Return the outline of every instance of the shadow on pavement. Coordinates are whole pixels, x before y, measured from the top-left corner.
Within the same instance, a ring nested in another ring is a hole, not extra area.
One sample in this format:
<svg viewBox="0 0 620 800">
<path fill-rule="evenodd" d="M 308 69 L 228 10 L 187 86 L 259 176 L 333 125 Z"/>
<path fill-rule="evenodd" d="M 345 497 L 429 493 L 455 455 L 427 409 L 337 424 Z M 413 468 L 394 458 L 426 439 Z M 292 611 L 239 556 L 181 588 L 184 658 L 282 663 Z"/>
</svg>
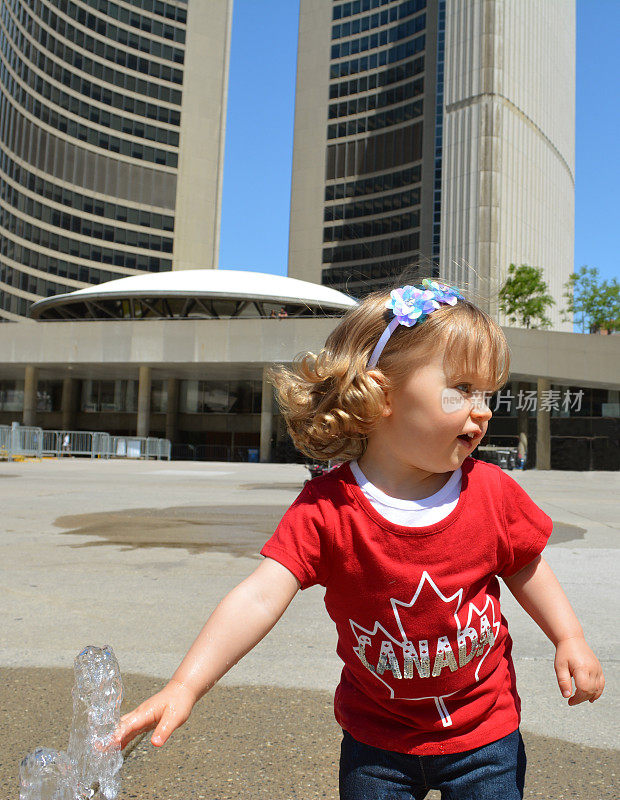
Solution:
<svg viewBox="0 0 620 800">
<path fill-rule="evenodd" d="M 311 800 L 316 797 L 336 800 L 340 731 L 333 718 L 331 693 L 266 687 L 243 688 L 216 686 L 196 707 L 189 721 L 160 749 L 153 748 L 146 737 L 130 755 L 123 768 L 123 787 L 118 800 L 190 800 Z M 39 745 L 65 750 L 68 742 L 73 674 L 71 669 L 0 668 L 0 707 L 3 723 L 0 734 L 0 797 L 18 797 L 17 775 L 20 759 Z M 528 761 L 525 798 L 547 800 L 615 800 L 619 795 L 614 783 L 620 767 L 619 752 L 582 746 L 524 732 Z M 145 676 L 125 674 L 125 713 L 162 686 L 162 682 Z"/>
</svg>

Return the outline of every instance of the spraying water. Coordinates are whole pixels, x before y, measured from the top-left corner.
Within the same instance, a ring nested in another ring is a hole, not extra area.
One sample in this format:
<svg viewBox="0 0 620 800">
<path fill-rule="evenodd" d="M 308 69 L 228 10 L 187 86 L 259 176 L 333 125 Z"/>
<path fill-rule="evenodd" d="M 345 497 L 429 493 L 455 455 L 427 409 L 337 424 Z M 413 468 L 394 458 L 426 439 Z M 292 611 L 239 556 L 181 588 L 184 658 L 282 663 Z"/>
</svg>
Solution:
<svg viewBox="0 0 620 800">
<path fill-rule="evenodd" d="M 39 747 L 23 759 L 20 766 L 20 800 L 89 800 L 98 789 L 105 800 L 116 800 L 120 787 L 120 771 L 123 760 L 119 744 L 112 741 L 112 736 L 119 722 L 123 690 L 119 666 L 111 646 L 101 648 L 88 646 L 74 659 L 73 716 L 67 753 Z"/>
</svg>

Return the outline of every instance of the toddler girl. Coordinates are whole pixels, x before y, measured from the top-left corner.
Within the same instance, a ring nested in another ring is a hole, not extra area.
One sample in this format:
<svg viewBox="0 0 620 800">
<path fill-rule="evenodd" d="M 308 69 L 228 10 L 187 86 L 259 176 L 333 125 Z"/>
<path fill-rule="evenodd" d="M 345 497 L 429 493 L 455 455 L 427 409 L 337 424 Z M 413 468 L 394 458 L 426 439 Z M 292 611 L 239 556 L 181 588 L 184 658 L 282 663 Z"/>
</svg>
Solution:
<svg viewBox="0 0 620 800">
<path fill-rule="evenodd" d="M 335 698 L 335 716 L 343 731 L 340 765 L 340 795 L 343 800 L 387 800 L 425 797 L 429 789 L 440 789 L 443 798 L 515 800 L 523 796 L 525 756 L 519 728 L 520 704 L 511 657 L 512 642 L 499 606 L 499 576 L 556 647 L 555 669 L 560 690 L 570 705 L 598 699 L 605 685 L 602 670 L 559 583 L 541 555 L 552 529 L 552 521 L 502 469 L 471 457 L 486 432 L 492 414 L 485 400 L 509 380 L 509 351 L 500 325 L 454 288 L 425 278 L 420 285 L 371 294 L 340 321 L 318 356 L 308 353 L 271 373 L 288 429 L 297 448 L 315 460 L 338 459 L 344 463 L 307 483 L 261 551 L 265 561 L 219 603 L 167 686 L 121 719 L 118 735 L 123 747 L 140 732 L 156 728 L 151 740 L 158 747 L 187 719 L 195 703 L 276 624 L 298 590 L 318 583 L 325 587 L 325 605 L 338 630 L 337 653 L 345 664 Z"/>
</svg>

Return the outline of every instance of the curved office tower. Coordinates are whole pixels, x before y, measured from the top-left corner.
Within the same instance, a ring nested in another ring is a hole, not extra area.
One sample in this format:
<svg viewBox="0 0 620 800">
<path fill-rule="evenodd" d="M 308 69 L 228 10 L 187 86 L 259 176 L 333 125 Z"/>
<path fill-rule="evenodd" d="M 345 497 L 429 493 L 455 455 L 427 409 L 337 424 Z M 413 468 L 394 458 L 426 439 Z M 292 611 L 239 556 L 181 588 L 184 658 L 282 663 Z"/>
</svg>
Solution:
<svg viewBox="0 0 620 800">
<path fill-rule="evenodd" d="M 570 323 L 560 323 L 563 287 L 573 269 L 575 36 L 574 0 L 380 0 L 301 0 L 288 275 L 322 283 L 358 296 L 392 284 L 406 267 L 457 282 L 476 293 L 497 319 L 497 295 L 511 262 L 540 267 L 556 304 L 549 313 L 554 329 L 572 330 Z"/>
<path fill-rule="evenodd" d="M 565 306 L 564 286 L 574 268 L 575 25 L 575 0 L 473 0 L 447 3 L 444 140 L 442 166 L 441 274 L 449 280 L 469 280 L 479 293 L 489 298 L 489 309 L 503 324 L 507 324 L 497 309 L 497 292 L 504 283 L 510 263 L 540 266 L 555 304 L 547 313 L 555 330 L 572 331 L 572 322 L 561 322 L 560 311 Z"/>
<path fill-rule="evenodd" d="M 207 3 L 173 0 L 0 0 L 0 321 L 23 320 L 31 303 L 41 298 L 132 274 L 217 266 L 226 93 L 232 0 L 211 0 Z"/>
<path fill-rule="evenodd" d="M 441 173 L 435 170 L 437 135 L 441 128 L 441 104 L 436 104 L 436 94 L 441 95 L 444 9 L 443 2 L 431 4 L 423 0 L 332 2 L 328 0 L 301 0 L 288 276 L 324 283 L 357 296 L 392 282 L 392 276 L 419 259 L 421 252 L 438 260 L 438 239 L 433 229 L 433 206 L 440 192 Z"/>
</svg>

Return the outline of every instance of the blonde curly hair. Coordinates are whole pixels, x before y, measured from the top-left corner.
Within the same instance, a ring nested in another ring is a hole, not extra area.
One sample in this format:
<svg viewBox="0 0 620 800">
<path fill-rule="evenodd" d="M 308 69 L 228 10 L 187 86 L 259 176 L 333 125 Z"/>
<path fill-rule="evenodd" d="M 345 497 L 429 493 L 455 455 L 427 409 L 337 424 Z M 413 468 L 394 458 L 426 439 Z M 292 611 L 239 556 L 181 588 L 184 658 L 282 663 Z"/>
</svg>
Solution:
<svg viewBox="0 0 620 800">
<path fill-rule="evenodd" d="M 491 391 L 496 392 L 509 378 L 510 352 L 501 326 L 470 299 L 460 300 L 454 306 L 442 305 L 410 329 L 400 324 L 390 337 L 375 367 L 367 369 L 368 360 L 386 326 L 393 317 L 391 310 L 385 308 L 391 289 L 366 295 L 361 303 L 348 311 L 330 335 L 318 355 L 308 351 L 297 355 L 289 368 L 281 364 L 272 366 L 266 374 L 275 389 L 279 406 L 294 444 L 298 450 L 316 461 L 348 460 L 360 457 L 365 450 L 368 436 L 381 420 L 385 404 L 385 392 L 398 389 L 407 377 L 428 362 L 431 354 L 445 345 L 444 370 L 454 381 L 460 376 L 481 373 Z"/>
</svg>

